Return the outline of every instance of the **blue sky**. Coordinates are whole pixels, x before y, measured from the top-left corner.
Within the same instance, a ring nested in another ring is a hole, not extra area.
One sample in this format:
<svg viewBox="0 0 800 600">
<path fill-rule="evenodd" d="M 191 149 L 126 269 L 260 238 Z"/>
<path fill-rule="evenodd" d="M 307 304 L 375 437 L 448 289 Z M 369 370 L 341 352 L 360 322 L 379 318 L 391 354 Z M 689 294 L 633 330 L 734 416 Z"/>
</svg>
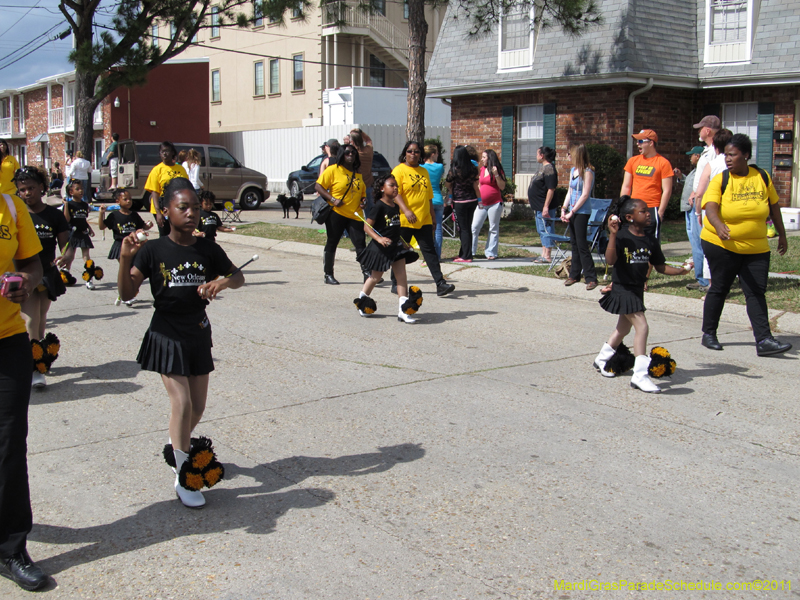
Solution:
<svg viewBox="0 0 800 600">
<path fill-rule="evenodd" d="M 52 27 L 56 27 L 48 38 L 69 28 L 68 24 L 58 8 L 59 0 L 0 0 L 0 58 L 10 54 Z M 74 69 L 67 57 L 72 47 L 72 38 L 70 36 L 62 40 L 51 42 L 10 66 L 1 68 L 20 55 L 16 54 L 0 61 L 0 89 L 11 89 L 30 84 L 42 78 Z M 28 52 L 43 42 L 47 38 L 41 38 L 24 49 L 21 54 Z M 112 2 L 102 2 L 101 5 Z"/>
</svg>

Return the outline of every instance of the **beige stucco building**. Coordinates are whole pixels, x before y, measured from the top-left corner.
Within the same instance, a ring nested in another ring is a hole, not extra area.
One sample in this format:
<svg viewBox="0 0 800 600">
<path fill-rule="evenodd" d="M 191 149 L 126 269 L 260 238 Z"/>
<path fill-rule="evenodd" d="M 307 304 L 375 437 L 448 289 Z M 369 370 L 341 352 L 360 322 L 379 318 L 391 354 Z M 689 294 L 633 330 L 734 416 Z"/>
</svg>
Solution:
<svg viewBox="0 0 800 600">
<path fill-rule="evenodd" d="M 213 27 L 217 17 L 211 12 L 211 29 L 204 29 L 197 36 L 197 45 L 182 53 L 185 58 L 207 57 L 209 61 L 209 128 L 211 134 L 240 131 L 322 125 L 323 103 L 326 89 L 349 86 L 406 88 L 408 73 L 408 28 L 404 3 L 390 0 L 377 3 L 378 14 L 368 14 L 358 9 L 355 2 L 330 2 L 322 10 L 314 6 L 306 15 L 297 11 L 286 14 L 284 23 L 271 23 L 265 18 L 246 28 L 233 26 Z M 428 26 L 426 64 L 432 53 L 445 9 L 425 7 Z M 171 32 L 169 24 L 162 24 L 153 34 L 164 45 Z"/>
</svg>

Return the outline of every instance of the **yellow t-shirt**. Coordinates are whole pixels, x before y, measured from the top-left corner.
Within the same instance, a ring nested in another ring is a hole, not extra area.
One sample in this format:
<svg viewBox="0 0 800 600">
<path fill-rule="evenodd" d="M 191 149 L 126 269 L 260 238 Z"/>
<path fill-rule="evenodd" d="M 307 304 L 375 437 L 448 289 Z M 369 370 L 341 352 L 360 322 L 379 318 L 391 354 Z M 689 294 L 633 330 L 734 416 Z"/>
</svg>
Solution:
<svg viewBox="0 0 800 600">
<path fill-rule="evenodd" d="M 14 219 L 4 196 L 0 195 L 0 274 L 7 272 L 16 272 L 13 261 L 33 257 L 43 250 L 26 205 L 16 196 L 11 196 L 16 210 L 16 220 Z M 0 339 L 21 333 L 26 331 L 24 322 L 20 315 L 20 305 L 12 302 L 0 295 Z"/>
<path fill-rule="evenodd" d="M 750 166 L 748 176 L 738 176 L 730 173 L 729 178 L 724 195 L 720 198 L 722 173 L 712 179 L 703 197 L 702 204 L 703 209 L 710 202 L 718 204 L 721 218 L 730 231 L 730 239 L 724 241 L 720 239 L 706 216 L 703 221 L 702 239 L 738 254 L 753 254 L 769 252 L 766 221 L 770 213 L 770 205 L 778 203 L 779 197 L 768 174 L 767 186 L 757 169 Z"/>
<path fill-rule="evenodd" d="M 16 184 L 12 180 L 16 170 L 20 168 L 20 166 L 16 158 L 10 155 L 9 155 L 4 158 L 0 164 L 0 194 L 17 194 Z"/>
<path fill-rule="evenodd" d="M 399 194 L 407 206 L 418 218 L 415 224 L 410 224 L 401 210 L 400 216 L 401 227 L 418 229 L 425 225 L 432 225 L 431 204 L 433 197 L 433 191 L 428 171 L 422 166 L 413 168 L 403 162 L 393 169 L 392 174 L 397 181 Z"/>
<path fill-rule="evenodd" d="M 335 164 L 326 168 L 316 181 L 335 198 L 344 200 L 343 206 L 333 207 L 333 211 L 348 218 L 358 220 L 353 214 L 359 211 L 362 199 L 366 197 L 366 189 L 362 175 L 351 171 L 341 166 Z M 347 192 L 346 198 L 341 197 Z M 352 186 L 350 184 L 352 178 Z"/>
<path fill-rule="evenodd" d="M 152 169 L 147 179 L 145 186 L 145 191 L 156 192 L 159 196 L 163 196 L 163 190 L 172 179 L 178 177 L 188 178 L 188 175 L 183 167 L 178 164 L 171 166 L 167 166 L 162 162 Z M 151 200 L 151 206 L 150 211 L 153 215 L 157 213 L 157 208 Z"/>
</svg>

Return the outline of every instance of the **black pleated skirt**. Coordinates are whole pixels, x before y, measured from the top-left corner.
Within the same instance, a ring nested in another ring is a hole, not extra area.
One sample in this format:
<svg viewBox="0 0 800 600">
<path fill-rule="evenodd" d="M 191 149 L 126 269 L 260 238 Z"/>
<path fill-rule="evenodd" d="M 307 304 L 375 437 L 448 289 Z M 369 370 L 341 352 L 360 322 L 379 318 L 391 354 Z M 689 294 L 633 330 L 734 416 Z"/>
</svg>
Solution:
<svg viewBox="0 0 800 600">
<path fill-rule="evenodd" d="M 120 257 L 121 244 L 121 240 L 115 240 L 112 245 L 108 255 L 108 259 L 113 260 L 118 260 Z"/>
<path fill-rule="evenodd" d="M 164 314 L 155 312 L 141 345 L 137 360 L 143 370 L 153 371 L 158 373 L 188 376 L 206 375 L 215 369 L 211 353 L 212 343 L 211 326 L 205 313 L 191 316 Z"/>
<path fill-rule="evenodd" d="M 60 296 L 66 293 L 66 287 L 63 281 L 59 269 L 53 265 L 48 266 L 50 267 L 45 267 L 43 273 L 43 277 L 40 285 L 47 293 L 48 298 L 52 301 L 54 301 Z"/>
<path fill-rule="evenodd" d="M 399 240 L 395 243 L 385 247 L 372 240 L 362 254 L 359 261 L 363 271 L 372 271 L 385 272 L 389 270 L 392 264 L 398 260 L 405 259 L 405 263 L 409 264 L 418 260 L 419 256 L 414 250 L 405 248 Z"/>
<path fill-rule="evenodd" d="M 600 299 L 599 302 L 602 308 L 608 312 L 614 314 L 630 314 L 638 312 L 643 312 L 646 310 L 643 300 L 643 287 L 633 286 L 626 286 L 620 283 L 614 282 L 611 292 Z"/>
<path fill-rule="evenodd" d="M 69 246 L 72 248 L 86 248 L 90 249 L 95 247 L 94 246 L 88 233 L 82 234 L 73 231 L 70 236 L 69 241 Z"/>
</svg>

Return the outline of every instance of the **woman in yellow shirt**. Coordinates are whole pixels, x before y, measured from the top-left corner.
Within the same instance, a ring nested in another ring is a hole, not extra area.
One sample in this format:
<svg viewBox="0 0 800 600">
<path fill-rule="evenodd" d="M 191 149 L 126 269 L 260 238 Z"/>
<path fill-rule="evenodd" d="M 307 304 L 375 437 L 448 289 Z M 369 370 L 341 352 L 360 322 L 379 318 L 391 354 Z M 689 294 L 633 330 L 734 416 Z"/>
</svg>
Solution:
<svg viewBox="0 0 800 600">
<path fill-rule="evenodd" d="M 169 223 L 159 209 L 160 199 L 167 184 L 173 179 L 179 177 L 189 179 L 187 172 L 180 164 L 176 164 L 177 151 L 173 143 L 169 141 L 165 141 L 160 144 L 159 154 L 162 161 L 152 169 L 145 184 L 145 190 L 150 192 L 150 199 L 151 203 L 150 212 L 155 216 L 160 238 L 168 235 L 170 231 Z"/>
<path fill-rule="evenodd" d="M 412 237 L 415 237 L 431 274 L 436 283 L 438 296 L 444 296 L 455 290 L 455 286 L 447 283 L 441 271 L 439 257 L 435 247 L 434 235 L 435 225 L 435 213 L 433 207 L 433 191 L 428 171 L 420 165 L 421 147 L 419 143 L 412 141 L 407 141 L 399 158 L 400 164 L 392 170 L 392 174 L 397 182 L 399 192 L 395 201 L 401 210 L 400 220 L 401 224 L 400 234 L 402 239 L 409 243 Z M 396 292 L 396 281 L 392 273 L 392 292 Z"/>
<path fill-rule="evenodd" d="M 723 350 L 717 338 L 717 329 L 725 300 L 737 275 L 745 297 L 748 316 L 752 326 L 758 357 L 779 354 L 791 349 L 791 344 L 779 342 L 771 335 L 765 294 L 768 282 L 770 251 L 767 239 L 766 219 L 771 218 L 779 235 L 777 250 L 782 256 L 787 250 L 788 244 L 778 203 L 779 199 L 768 173 L 747 164 L 752 154 L 752 141 L 745 134 L 735 134 L 725 148 L 725 161 L 728 170 L 714 177 L 702 199 L 702 207 L 706 213 L 701 234 L 701 244 L 711 270 L 711 285 L 704 304 L 702 345 L 713 350 Z"/>
<path fill-rule="evenodd" d="M 8 143 L 4 140 L 0 140 L 0 194 L 16 194 L 16 186 L 13 180 L 14 174 L 20 167 L 16 158 L 10 154 Z"/>
<path fill-rule="evenodd" d="M 363 223 L 356 215 L 363 207 L 366 197 L 366 189 L 363 178 L 358 172 L 360 165 L 359 155 L 354 146 L 348 144 L 341 148 L 334 164 L 328 166 L 318 179 L 315 185 L 316 192 L 326 200 L 333 208 L 326 221 L 327 240 L 324 250 L 324 283 L 334 285 L 340 284 L 334 277 L 334 263 L 336 250 L 343 233 L 347 230 L 356 251 L 356 258 L 360 262 L 362 254 L 366 247 Z M 371 275 L 363 272 L 364 282 Z"/>
</svg>

